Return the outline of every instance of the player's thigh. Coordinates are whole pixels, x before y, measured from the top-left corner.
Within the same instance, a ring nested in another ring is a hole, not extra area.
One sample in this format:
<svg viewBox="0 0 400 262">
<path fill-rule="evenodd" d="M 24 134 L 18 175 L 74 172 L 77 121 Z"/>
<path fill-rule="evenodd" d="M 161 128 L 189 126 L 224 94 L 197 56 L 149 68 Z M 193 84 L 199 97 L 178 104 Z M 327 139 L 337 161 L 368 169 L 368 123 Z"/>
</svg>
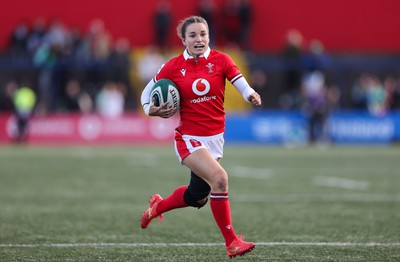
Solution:
<svg viewBox="0 0 400 262">
<path fill-rule="evenodd" d="M 216 161 L 207 149 L 202 148 L 202 149 L 197 150 L 191 154 L 183 160 L 183 164 L 187 166 L 190 169 L 197 175 L 202 178 L 206 181 L 211 185 L 215 184 L 218 181 L 228 179 L 225 171 L 222 167 L 217 160 Z"/>
</svg>

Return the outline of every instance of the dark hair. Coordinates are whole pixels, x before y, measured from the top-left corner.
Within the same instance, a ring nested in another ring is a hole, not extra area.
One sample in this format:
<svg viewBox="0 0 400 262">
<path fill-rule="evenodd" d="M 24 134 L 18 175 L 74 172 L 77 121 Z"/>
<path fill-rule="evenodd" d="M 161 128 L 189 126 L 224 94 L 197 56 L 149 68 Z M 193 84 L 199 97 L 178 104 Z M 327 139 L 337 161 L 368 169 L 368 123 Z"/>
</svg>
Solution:
<svg viewBox="0 0 400 262">
<path fill-rule="evenodd" d="M 197 23 L 202 23 L 206 25 L 208 31 L 209 29 L 208 24 L 206 20 L 202 17 L 198 16 L 192 16 L 184 18 L 180 21 L 177 27 L 177 33 L 179 38 L 184 39 L 185 37 L 185 33 L 187 28 L 190 24 Z"/>
</svg>

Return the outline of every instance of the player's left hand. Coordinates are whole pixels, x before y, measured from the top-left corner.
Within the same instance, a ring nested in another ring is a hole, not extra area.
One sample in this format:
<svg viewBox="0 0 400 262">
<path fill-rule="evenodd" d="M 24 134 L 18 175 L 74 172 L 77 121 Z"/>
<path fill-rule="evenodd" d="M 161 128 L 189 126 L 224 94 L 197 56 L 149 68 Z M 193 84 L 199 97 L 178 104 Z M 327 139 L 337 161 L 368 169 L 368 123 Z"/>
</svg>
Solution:
<svg viewBox="0 0 400 262">
<path fill-rule="evenodd" d="M 256 92 L 255 92 L 251 94 L 250 94 L 248 98 L 249 101 L 252 105 L 257 106 L 261 106 L 262 103 L 260 95 Z"/>
</svg>

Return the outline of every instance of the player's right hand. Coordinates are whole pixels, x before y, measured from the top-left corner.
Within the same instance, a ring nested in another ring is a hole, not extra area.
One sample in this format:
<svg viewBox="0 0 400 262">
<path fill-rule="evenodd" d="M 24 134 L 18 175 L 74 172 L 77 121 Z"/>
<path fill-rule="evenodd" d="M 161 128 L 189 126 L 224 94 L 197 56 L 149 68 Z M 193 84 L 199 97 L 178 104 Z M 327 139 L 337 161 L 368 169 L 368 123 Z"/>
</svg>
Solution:
<svg viewBox="0 0 400 262">
<path fill-rule="evenodd" d="M 149 115 L 152 116 L 158 116 L 163 118 L 167 118 L 171 117 L 174 113 L 174 107 L 168 108 L 168 102 L 165 102 L 158 107 L 153 105 L 151 107 L 150 105 Z"/>
</svg>

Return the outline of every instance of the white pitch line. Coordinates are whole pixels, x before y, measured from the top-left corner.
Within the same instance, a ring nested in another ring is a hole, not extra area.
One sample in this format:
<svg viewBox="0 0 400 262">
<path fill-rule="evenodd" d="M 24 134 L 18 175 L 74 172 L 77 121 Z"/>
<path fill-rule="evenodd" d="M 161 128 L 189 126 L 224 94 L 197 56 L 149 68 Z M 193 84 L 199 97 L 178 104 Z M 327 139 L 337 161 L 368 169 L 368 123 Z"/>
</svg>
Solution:
<svg viewBox="0 0 400 262">
<path fill-rule="evenodd" d="M 232 200 L 233 199 L 238 202 L 271 202 L 275 203 L 284 202 L 350 202 L 400 202 L 400 194 L 369 193 L 353 193 L 331 194 L 309 194 L 305 193 L 303 194 L 267 194 L 259 195 L 261 194 L 248 195 L 240 194 L 232 196 Z"/>
<path fill-rule="evenodd" d="M 223 243 L 49 243 L 45 244 L 0 244 L 0 248 L 29 248 L 52 247 L 59 247 L 63 248 L 78 247 L 189 247 L 208 246 L 206 247 L 215 246 L 223 246 Z M 376 247 L 374 246 L 387 247 L 400 246 L 400 242 L 384 243 L 370 242 L 364 243 L 342 242 L 256 242 L 255 244 L 258 246 L 315 246 L 348 247 Z"/>
<path fill-rule="evenodd" d="M 229 176 L 244 178 L 259 179 L 270 179 L 272 175 L 272 173 L 271 169 L 263 168 L 259 168 L 240 166 L 233 166 L 229 173 Z"/>
<path fill-rule="evenodd" d="M 313 181 L 314 185 L 331 187 L 347 189 L 354 190 L 364 190 L 368 189 L 369 185 L 369 183 L 365 181 L 360 181 L 344 178 L 328 176 L 316 176 Z"/>
</svg>

